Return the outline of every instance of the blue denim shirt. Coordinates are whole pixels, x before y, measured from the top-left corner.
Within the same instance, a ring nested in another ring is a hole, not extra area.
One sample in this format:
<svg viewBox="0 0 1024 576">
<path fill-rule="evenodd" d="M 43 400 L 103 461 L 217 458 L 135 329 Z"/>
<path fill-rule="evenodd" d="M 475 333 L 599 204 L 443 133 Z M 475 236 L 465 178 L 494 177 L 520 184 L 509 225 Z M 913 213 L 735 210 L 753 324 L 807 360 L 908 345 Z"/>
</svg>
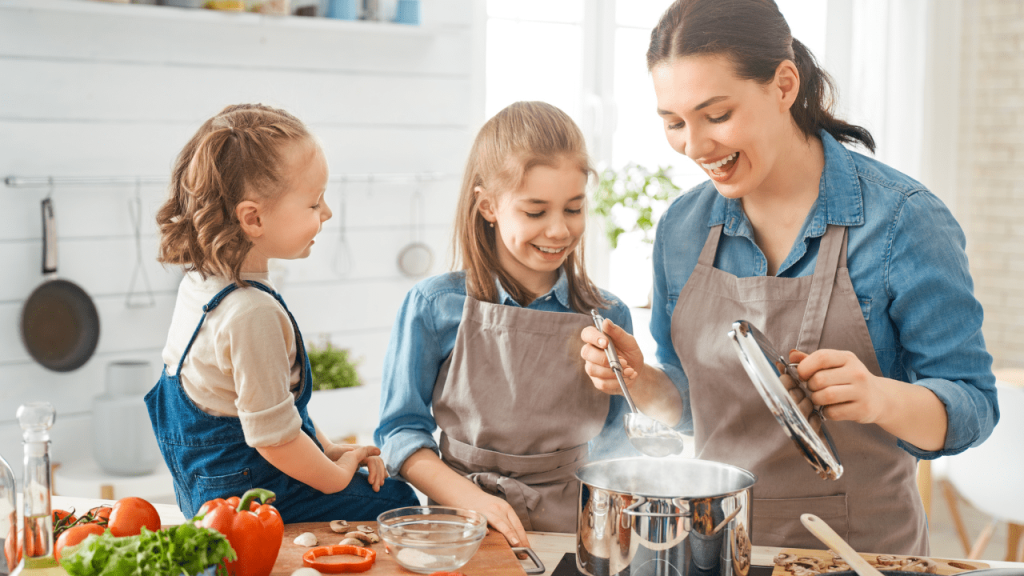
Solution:
<svg viewBox="0 0 1024 576">
<path fill-rule="evenodd" d="M 466 295 L 465 273 L 460 271 L 440 275 L 421 281 L 408 293 L 397 315 L 384 364 L 380 411 L 380 422 L 374 436 L 390 475 L 396 479 L 405 460 L 419 449 L 426 447 L 438 452 L 437 445 L 432 435 L 437 428 L 431 409 L 433 391 L 440 368 L 453 350 L 462 316 Z M 590 459 L 602 459 L 616 456 L 636 455 L 623 432 L 622 416 L 629 409 L 622 396 L 613 396 L 603 431 L 590 442 Z M 534 300 L 525 308 L 553 312 L 574 312 L 570 305 L 568 283 L 563 272 L 550 292 Z M 628 307 L 608 291 L 602 291 L 604 297 L 611 307 L 602 314 L 632 334 L 632 321 Z M 498 301 L 503 305 L 520 306 L 498 283 Z"/>
<path fill-rule="evenodd" d="M 826 160 L 817 197 L 790 252 L 780 267 L 777 276 L 793 278 L 813 275 L 820 241 L 828 224 L 848 226 L 848 267 L 883 376 L 923 386 L 934 392 L 945 405 L 949 423 L 943 449 L 931 453 L 899 440 L 899 447 L 924 460 L 958 453 L 987 439 L 999 417 L 994 378 L 982 334 L 983 308 L 974 296 L 962 230 L 942 202 L 918 182 L 880 162 L 846 149 L 825 131 L 820 132 Z M 671 343 L 671 317 L 680 292 L 694 268 L 711 226 L 724 224 L 714 267 L 739 277 L 764 276 L 767 272 L 767 260 L 754 241 L 753 231 L 739 201 L 720 196 L 710 179 L 675 200 L 659 222 L 653 253 L 654 279 L 651 330 L 657 344 L 657 359 L 684 399 L 684 415 L 677 427 L 692 433 L 692 410 L 701 408 L 690 406 L 686 374 Z"/>
</svg>

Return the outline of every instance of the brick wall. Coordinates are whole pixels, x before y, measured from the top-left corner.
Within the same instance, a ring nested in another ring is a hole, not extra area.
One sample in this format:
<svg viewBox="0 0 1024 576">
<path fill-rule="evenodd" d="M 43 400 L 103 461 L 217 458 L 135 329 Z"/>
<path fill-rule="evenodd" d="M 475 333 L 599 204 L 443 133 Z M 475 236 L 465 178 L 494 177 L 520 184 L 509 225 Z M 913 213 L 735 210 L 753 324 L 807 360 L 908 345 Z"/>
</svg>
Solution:
<svg viewBox="0 0 1024 576">
<path fill-rule="evenodd" d="M 964 2 L 962 56 L 963 94 L 960 119 L 960 195 L 963 209 L 961 221 L 967 231 L 969 256 L 977 294 L 985 310 L 984 334 L 996 368 L 1024 367 L 1024 0 L 972 0 Z"/>
</svg>

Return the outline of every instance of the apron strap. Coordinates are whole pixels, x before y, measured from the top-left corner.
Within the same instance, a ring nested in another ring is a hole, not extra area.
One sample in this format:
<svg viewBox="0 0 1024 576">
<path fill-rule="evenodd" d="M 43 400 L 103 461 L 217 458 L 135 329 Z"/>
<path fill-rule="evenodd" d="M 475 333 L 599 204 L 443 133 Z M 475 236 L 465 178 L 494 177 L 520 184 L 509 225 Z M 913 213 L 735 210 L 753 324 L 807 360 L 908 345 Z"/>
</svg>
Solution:
<svg viewBox="0 0 1024 576">
<path fill-rule="evenodd" d="M 797 349 L 810 354 L 818 349 L 825 318 L 832 293 L 841 253 L 845 254 L 847 227 L 829 225 L 827 231 L 820 241 L 816 264 L 797 343 Z"/>
<path fill-rule="evenodd" d="M 711 227 L 705 243 L 699 256 L 698 263 L 709 267 L 713 267 L 715 257 L 717 252 L 720 236 L 724 225 L 720 224 L 715 226 Z"/>
</svg>

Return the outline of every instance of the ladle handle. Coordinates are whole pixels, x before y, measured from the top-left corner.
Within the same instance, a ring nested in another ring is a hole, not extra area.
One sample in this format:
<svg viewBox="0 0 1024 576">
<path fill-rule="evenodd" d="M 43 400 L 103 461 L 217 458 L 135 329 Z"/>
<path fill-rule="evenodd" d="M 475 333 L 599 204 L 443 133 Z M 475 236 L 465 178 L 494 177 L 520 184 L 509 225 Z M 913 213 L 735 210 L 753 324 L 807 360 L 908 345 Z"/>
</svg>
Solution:
<svg viewBox="0 0 1024 576">
<path fill-rule="evenodd" d="M 598 313 L 596 309 L 591 309 L 592 318 L 596 328 L 604 335 L 607 341 L 607 345 L 604 351 L 619 384 L 624 397 L 633 413 L 639 413 L 639 412 L 629 392 L 624 379 L 622 367 L 613 343 L 611 339 L 603 330 L 603 326 L 604 318 Z"/>
<path fill-rule="evenodd" d="M 881 572 L 874 568 L 827 524 L 816 515 L 805 513 L 800 518 L 804 526 L 823 543 L 842 557 L 859 576 L 883 576 Z"/>
</svg>

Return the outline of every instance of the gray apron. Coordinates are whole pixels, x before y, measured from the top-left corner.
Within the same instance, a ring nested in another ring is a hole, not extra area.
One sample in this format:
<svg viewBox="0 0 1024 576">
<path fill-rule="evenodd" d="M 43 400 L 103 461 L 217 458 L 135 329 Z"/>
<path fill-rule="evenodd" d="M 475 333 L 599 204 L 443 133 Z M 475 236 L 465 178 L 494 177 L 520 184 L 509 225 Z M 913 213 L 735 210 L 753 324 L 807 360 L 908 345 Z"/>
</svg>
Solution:
<svg viewBox="0 0 1024 576">
<path fill-rule="evenodd" d="M 751 471 L 759 478 L 754 490 L 752 543 L 756 545 L 821 549 L 821 544 L 799 523 L 801 513 L 816 513 L 859 552 L 924 555 L 929 553 L 925 516 L 915 480 L 916 459 L 898 447 L 896 438 L 876 425 L 831 421 L 827 423 L 845 470 L 839 481 L 821 480 L 778 424 L 748 378 L 726 336 L 732 322 L 745 318 L 761 329 L 782 353 L 794 348 L 810 353 L 819 349 L 851 350 L 874 375 L 882 376 L 862 312 L 850 279 L 846 261 L 847 239 L 845 227 L 829 225 L 821 241 L 813 276 L 797 278 L 761 277 L 740 278 L 713 267 L 723 225 L 712 227 L 695 268 L 679 295 L 671 323 L 672 341 L 689 381 L 697 457 L 731 464 Z"/>
<path fill-rule="evenodd" d="M 572 313 L 548 312 L 482 302 L 467 295 L 453 351 L 440 369 L 433 393 L 434 417 L 442 432 L 439 446 L 443 462 L 490 494 L 503 498 L 512 506 L 527 531 L 575 532 L 579 485 L 573 473 L 586 462 L 589 441 L 601 432 L 609 410 L 610 397 L 596 390 L 583 368 L 581 331 L 592 322 L 589 316 Z"/>
</svg>

